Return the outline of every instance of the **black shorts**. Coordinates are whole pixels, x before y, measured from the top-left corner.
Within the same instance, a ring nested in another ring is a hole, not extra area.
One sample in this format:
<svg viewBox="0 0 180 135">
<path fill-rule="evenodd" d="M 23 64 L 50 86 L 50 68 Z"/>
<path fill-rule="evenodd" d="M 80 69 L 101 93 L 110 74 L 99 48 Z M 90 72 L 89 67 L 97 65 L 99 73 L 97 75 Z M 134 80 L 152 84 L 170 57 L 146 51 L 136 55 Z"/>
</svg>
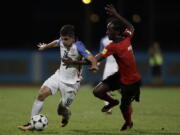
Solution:
<svg viewBox="0 0 180 135">
<path fill-rule="evenodd" d="M 116 90 L 121 89 L 121 93 L 122 97 L 121 100 L 121 104 L 125 102 L 125 103 L 130 104 L 133 100 L 138 101 L 140 101 L 140 92 L 141 80 L 138 81 L 132 84 L 128 85 L 121 84 L 123 83 L 119 81 L 119 75 L 116 71 L 116 73 L 110 76 L 106 79 L 102 81 L 102 82 L 106 84 L 111 88 L 109 89 L 113 91 Z"/>
</svg>

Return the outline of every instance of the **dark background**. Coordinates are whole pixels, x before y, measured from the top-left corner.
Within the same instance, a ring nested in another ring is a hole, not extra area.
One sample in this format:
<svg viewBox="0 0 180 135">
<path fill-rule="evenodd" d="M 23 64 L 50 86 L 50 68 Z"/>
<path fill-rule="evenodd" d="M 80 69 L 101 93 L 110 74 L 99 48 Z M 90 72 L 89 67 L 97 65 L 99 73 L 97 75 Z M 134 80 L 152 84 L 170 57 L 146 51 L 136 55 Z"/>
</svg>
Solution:
<svg viewBox="0 0 180 135">
<path fill-rule="evenodd" d="M 123 17 L 128 19 L 134 26 L 136 31 L 135 35 L 133 39 L 133 45 L 136 50 L 148 51 L 147 50 L 150 44 L 154 41 L 160 42 L 162 50 L 167 51 L 178 51 L 180 48 L 179 34 L 180 28 L 179 2 L 174 0 L 169 1 L 155 0 L 93 0 L 91 4 L 87 5 L 83 4 L 80 0 L 35 0 L 31 1 L 7 1 L 1 4 L 1 32 L 0 49 L 37 49 L 35 45 L 40 42 L 44 42 L 47 43 L 55 39 L 59 38 L 59 31 L 62 25 L 67 24 L 71 24 L 75 25 L 77 34 L 80 40 L 82 40 L 90 50 L 98 50 L 99 46 L 99 41 L 102 36 L 105 35 L 106 27 L 106 20 L 108 17 L 104 10 L 104 6 L 109 3 L 113 3 Z M 141 20 L 137 22 L 133 19 L 133 15 L 139 15 Z"/>
</svg>

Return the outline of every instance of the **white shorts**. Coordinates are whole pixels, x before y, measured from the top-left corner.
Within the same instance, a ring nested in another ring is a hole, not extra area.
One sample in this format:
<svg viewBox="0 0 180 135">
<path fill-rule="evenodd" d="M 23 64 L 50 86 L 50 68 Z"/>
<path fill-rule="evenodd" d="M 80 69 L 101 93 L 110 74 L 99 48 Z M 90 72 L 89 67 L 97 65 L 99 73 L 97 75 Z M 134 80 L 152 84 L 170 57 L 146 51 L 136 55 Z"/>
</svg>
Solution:
<svg viewBox="0 0 180 135">
<path fill-rule="evenodd" d="M 46 87 L 50 88 L 52 94 L 54 94 L 59 90 L 61 94 L 61 101 L 62 105 L 63 105 L 67 107 L 72 103 L 76 95 L 77 91 L 78 91 L 80 86 L 80 82 L 78 82 L 74 84 L 68 84 L 60 81 L 59 79 L 59 75 L 58 71 L 50 77 L 44 82 L 42 86 L 48 86 Z"/>
<path fill-rule="evenodd" d="M 109 76 L 113 74 L 118 71 L 118 66 L 116 61 L 114 57 L 112 56 L 108 56 L 110 57 L 107 57 L 105 65 L 102 79 L 104 80 L 105 79 Z"/>
</svg>

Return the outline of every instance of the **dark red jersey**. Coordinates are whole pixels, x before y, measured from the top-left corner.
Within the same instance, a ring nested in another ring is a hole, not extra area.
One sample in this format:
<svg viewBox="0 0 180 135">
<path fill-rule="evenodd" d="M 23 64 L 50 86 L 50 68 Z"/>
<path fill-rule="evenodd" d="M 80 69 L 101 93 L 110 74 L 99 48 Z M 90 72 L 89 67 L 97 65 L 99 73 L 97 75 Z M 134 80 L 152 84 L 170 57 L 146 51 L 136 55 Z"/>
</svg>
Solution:
<svg viewBox="0 0 180 135">
<path fill-rule="evenodd" d="M 141 78 L 140 74 L 137 71 L 136 66 L 135 59 L 132 48 L 131 43 L 131 39 L 134 33 L 126 29 L 125 31 L 126 37 L 121 41 L 116 43 L 114 42 L 111 43 L 107 46 L 104 49 L 100 54 L 103 57 L 108 57 L 109 55 L 113 55 L 118 65 L 119 69 L 118 68 L 119 77 L 119 81 L 124 84 L 127 85 L 132 84 L 140 80 Z"/>
</svg>

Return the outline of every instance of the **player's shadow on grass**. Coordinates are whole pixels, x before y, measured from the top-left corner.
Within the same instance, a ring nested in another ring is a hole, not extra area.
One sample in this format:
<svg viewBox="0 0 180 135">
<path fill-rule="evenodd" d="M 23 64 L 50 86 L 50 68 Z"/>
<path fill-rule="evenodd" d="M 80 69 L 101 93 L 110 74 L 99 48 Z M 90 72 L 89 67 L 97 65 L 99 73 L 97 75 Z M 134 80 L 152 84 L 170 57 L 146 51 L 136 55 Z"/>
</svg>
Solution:
<svg viewBox="0 0 180 135">
<path fill-rule="evenodd" d="M 130 130 L 126 132 L 127 131 L 123 132 L 125 131 L 122 132 L 122 131 L 117 132 L 119 131 L 116 132 L 115 130 L 115 132 L 111 130 L 103 130 L 105 131 L 99 130 L 92 130 L 94 131 L 86 130 L 70 130 L 72 134 L 87 135 L 113 135 L 117 134 L 116 135 L 120 134 L 125 135 L 180 135 L 180 130 L 177 134 L 177 132 L 166 131 L 168 132 L 159 130 L 154 131 L 148 130 Z"/>
<path fill-rule="evenodd" d="M 111 131 L 107 130 L 101 131 L 103 130 L 92 130 L 94 131 L 86 130 L 72 130 L 70 131 L 74 133 L 71 134 L 85 135 L 115 135 L 116 133 L 116 135 L 120 133 L 121 132 L 116 131 L 118 132 L 112 132 L 112 129 Z M 128 135 L 132 135 L 130 134 L 125 134 Z"/>
<path fill-rule="evenodd" d="M 48 131 L 44 132 L 40 132 L 40 134 L 49 135 L 54 135 L 59 134 L 59 132 L 53 131 Z M 38 133 L 40 131 L 35 131 Z"/>
<path fill-rule="evenodd" d="M 135 133 L 139 135 L 180 135 L 180 131 L 176 132 L 172 131 L 168 131 L 162 130 L 164 131 L 160 130 L 152 130 L 154 131 L 150 130 L 134 130 L 134 134 Z"/>
</svg>

